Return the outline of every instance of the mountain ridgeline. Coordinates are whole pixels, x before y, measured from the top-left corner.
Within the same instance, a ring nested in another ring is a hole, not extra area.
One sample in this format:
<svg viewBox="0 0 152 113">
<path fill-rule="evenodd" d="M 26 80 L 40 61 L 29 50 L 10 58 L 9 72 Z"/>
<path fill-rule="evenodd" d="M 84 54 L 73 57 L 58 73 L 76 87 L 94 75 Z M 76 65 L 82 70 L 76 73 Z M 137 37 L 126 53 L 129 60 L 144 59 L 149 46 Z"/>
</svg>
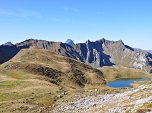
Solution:
<svg viewBox="0 0 152 113">
<path fill-rule="evenodd" d="M 79 43 L 72 46 L 69 44 L 68 43 L 56 42 L 41 40 L 30 39 L 23 42 L 21 42 L 11 46 L 4 45 L 0 46 L 0 50 L 1 52 L 0 57 L 2 58 L 0 61 L 0 63 L 3 63 L 10 59 L 14 56 L 22 49 L 27 49 L 31 48 L 40 49 L 46 49 L 57 54 L 64 56 L 69 57 L 76 60 L 83 62 L 90 65 L 94 67 L 110 66 L 114 66 L 114 65 L 127 67 L 140 69 L 145 71 L 147 72 L 151 72 L 152 68 L 152 54 L 146 51 L 140 51 L 136 49 L 130 47 L 124 44 L 121 40 L 117 41 L 110 41 L 103 38 L 103 39 L 93 42 L 88 40 L 86 43 Z"/>
</svg>

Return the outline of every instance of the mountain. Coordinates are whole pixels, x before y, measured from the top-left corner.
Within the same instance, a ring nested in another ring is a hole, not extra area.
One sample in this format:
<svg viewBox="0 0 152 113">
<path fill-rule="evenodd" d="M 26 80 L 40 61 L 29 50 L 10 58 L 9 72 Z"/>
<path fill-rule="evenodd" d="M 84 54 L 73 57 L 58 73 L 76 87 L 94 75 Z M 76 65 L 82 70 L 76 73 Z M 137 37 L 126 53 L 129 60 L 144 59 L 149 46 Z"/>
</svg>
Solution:
<svg viewBox="0 0 152 113">
<path fill-rule="evenodd" d="M 132 48 L 124 44 L 121 40 L 117 41 L 110 41 L 105 39 L 101 39 L 94 42 L 89 41 L 89 40 L 85 43 L 76 44 L 76 50 L 80 55 L 82 59 L 83 57 L 83 62 L 90 64 L 94 66 L 100 67 L 101 66 L 110 66 L 115 65 L 127 67 L 135 68 L 147 71 L 149 72 L 151 70 L 152 62 L 152 55 L 149 53 L 145 51 L 139 51 Z"/>
<path fill-rule="evenodd" d="M 30 39 L 26 40 L 22 42 L 16 44 L 16 47 L 20 49 L 21 51 L 21 49 L 25 49 L 26 47 L 26 49 L 31 48 L 42 49 L 46 49 L 56 53 L 60 55 L 61 55 L 75 59 L 79 61 L 82 61 L 80 56 L 78 52 L 72 47 L 69 45 L 65 43 L 59 42 L 48 41 L 44 40 L 43 40 Z"/>
<path fill-rule="evenodd" d="M 12 46 L 14 45 L 10 42 L 8 42 L 2 45 L 6 46 Z"/>
<path fill-rule="evenodd" d="M 103 38 L 103 39 L 98 40 L 93 42 L 89 40 L 88 41 L 84 43 L 78 43 L 77 45 L 76 43 L 74 48 L 68 44 L 66 43 L 41 40 L 30 39 L 16 44 L 13 46 L 16 51 L 13 52 L 7 60 L 10 58 L 12 58 L 13 55 L 17 54 L 18 51 L 22 49 L 36 48 L 37 49 L 46 49 L 52 52 L 54 52 L 60 55 L 68 57 L 85 63 L 90 65 L 94 67 L 110 66 L 114 66 L 114 65 L 127 67 L 140 69 L 145 71 L 147 72 L 151 72 L 152 66 L 152 54 L 146 51 L 143 51 L 135 49 L 129 46 L 124 44 L 122 40 L 116 41 L 110 41 Z M 8 56 L 6 55 L 10 52 L 6 52 L 5 54 L 1 54 L 0 56 L 5 58 L 4 56 Z M 3 48 L 4 50 L 2 51 L 5 51 L 6 46 L 1 46 L 1 52 Z M 6 61 L 6 59 L 5 60 L 1 60 L 1 64 L 2 63 Z"/>
<path fill-rule="evenodd" d="M 54 84 L 58 85 L 62 87 L 76 88 L 80 88 L 87 87 L 87 85 L 102 85 L 106 83 L 103 76 L 102 72 L 85 64 L 69 58 L 55 54 L 55 53 L 48 50 L 40 49 L 35 49 L 31 48 L 33 49 L 23 49 L 13 58 L 9 61 L 3 64 L 2 63 L 1 71 L 13 71 L 15 70 L 16 72 L 20 71 L 25 72 L 31 74 L 39 75 L 47 77 L 47 81 L 49 81 Z M 67 83 L 68 81 L 68 85 Z"/>
<path fill-rule="evenodd" d="M 75 46 L 75 44 L 71 39 L 67 39 L 67 41 L 65 43 L 73 47 Z"/>
</svg>

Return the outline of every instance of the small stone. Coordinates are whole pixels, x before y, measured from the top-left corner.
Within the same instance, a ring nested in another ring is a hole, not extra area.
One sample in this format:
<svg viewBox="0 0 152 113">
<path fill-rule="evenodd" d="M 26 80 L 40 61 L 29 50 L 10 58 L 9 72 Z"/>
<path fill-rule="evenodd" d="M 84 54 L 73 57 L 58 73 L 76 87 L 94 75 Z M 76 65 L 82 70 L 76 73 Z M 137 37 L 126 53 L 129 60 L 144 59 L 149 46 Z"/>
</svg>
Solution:
<svg viewBox="0 0 152 113">
<path fill-rule="evenodd" d="M 63 92 L 62 95 L 67 95 L 67 92 Z"/>
<path fill-rule="evenodd" d="M 95 92 L 99 91 L 97 90 L 99 89 L 95 89 Z"/>
<path fill-rule="evenodd" d="M 94 104 L 93 107 L 96 107 L 96 104 Z"/>
<path fill-rule="evenodd" d="M 64 96 L 59 95 L 56 97 L 61 98 Z"/>
<path fill-rule="evenodd" d="M 48 94 L 52 94 L 50 91 Z"/>
</svg>

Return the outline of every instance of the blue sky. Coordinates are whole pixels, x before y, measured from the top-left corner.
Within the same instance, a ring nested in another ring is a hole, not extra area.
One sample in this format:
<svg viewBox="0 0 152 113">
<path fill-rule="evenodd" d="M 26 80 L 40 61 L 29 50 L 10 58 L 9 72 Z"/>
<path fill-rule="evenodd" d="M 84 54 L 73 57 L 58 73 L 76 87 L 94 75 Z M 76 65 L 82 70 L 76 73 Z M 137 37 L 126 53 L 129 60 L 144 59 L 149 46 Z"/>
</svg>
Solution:
<svg viewBox="0 0 152 113">
<path fill-rule="evenodd" d="M 125 44 L 129 45 L 133 47 L 136 47 L 144 49 L 152 49 L 152 0 L 0 0 L 0 44 L 10 41 L 14 43 L 22 41 L 26 39 L 32 38 L 48 40 L 53 41 L 62 41 L 64 42 L 67 38 L 71 38 L 74 42 L 84 42 L 88 39 L 92 41 L 100 39 L 104 37 L 105 38 L 111 40 L 123 40 Z"/>
</svg>

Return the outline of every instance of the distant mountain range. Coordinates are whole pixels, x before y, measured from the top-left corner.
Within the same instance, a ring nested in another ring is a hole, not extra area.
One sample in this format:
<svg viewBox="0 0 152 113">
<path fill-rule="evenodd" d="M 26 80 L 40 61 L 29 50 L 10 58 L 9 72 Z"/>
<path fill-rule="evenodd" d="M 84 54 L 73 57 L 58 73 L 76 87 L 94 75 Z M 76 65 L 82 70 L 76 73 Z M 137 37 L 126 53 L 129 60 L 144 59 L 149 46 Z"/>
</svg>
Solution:
<svg viewBox="0 0 152 113">
<path fill-rule="evenodd" d="M 152 54 L 152 50 L 147 50 L 148 52 Z"/>
<path fill-rule="evenodd" d="M 152 50 L 143 50 L 139 48 L 134 48 L 135 50 L 142 51 L 146 51 L 152 54 Z"/>
<path fill-rule="evenodd" d="M 72 58 L 73 59 L 83 62 L 90 65 L 94 67 L 111 66 L 118 65 L 116 66 L 121 66 L 140 69 L 145 71 L 147 72 L 151 72 L 152 66 L 152 56 L 149 52 L 136 49 L 124 44 L 122 40 L 116 41 L 110 41 L 103 38 L 103 39 L 98 40 L 93 42 L 88 40 L 84 43 L 80 43 L 76 44 L 71 40 L 70 39 L 65 42 L 67 43 L 48 41 L 43 40 L 29 39 L 24 41 L 13 45 L 9 44 L 10 45 L 6 44 L 0 46 L 0 50 L 1 54 L 0 53 L 1 60 L 0 58 L 0 63 L 3 63 L 7 61 L 13 57 L 22 49 L 36 48 L 39 49 L 46 49 L 56 53 L 57 54 Z"/>
<path fill-rule="evenodd" d="M 10 42 L 8 42 L 2 45 L 6 46 L 12 46 L 14 45 Z"/>
</svg>

